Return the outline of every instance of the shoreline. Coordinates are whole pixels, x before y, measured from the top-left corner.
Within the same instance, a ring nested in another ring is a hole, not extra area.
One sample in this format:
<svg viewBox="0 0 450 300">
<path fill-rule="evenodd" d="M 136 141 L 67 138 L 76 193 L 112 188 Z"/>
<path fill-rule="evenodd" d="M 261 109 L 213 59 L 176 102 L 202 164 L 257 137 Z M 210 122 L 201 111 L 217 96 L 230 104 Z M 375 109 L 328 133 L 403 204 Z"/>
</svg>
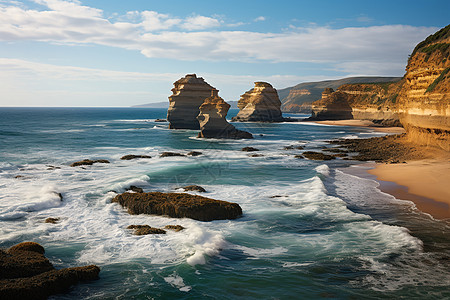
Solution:
<svg viewBox="0 0 450 300">
<path fill-rule="evenodd" d="M 436 219 L 450 219 L 450 188 L 446 185 L 450 183 L 450 153 L 440 149 L 411 144 L 406 138 L 392 136 L 387 139 L 376 139 L 361 145 L 350 145 L 346 148 L 359 153 L 364 152 L 363 161 L 378 161 L 367 164 L 366 174 L 352 174 L 361 177 L 376 180 L 379 184 L 380 190 L 393 196 L 398 199 L 412 201 L 420 211 L 429 214 Z M 405 133 L 404 128 L 394 127 L 380 127 L 370 121 L 362 120 L 339 120 L 337 121 L 312 121 L 315 123 L 338 126 L 351 126 L 369 128 L 389 134 Z M 386 156 L 380 159 L 380 147 L 382 152 L 394 144 L 398 145 L 392 153 L 385 153 Z"/>
<path fill-rule="evenodd" d="M 349 119 L 347 120 L 337 120 L 315 121 L 305 121 L 305 123 L 315 123 L 324 125 L 339 126 L 345 126 L 360 127 L 369 128 L 374 130 L 378 132 L 381 132 L 395 134 L 401 134 L 406 132 L 404 128 L 400 127 L 389 127 L 383 126 L 376 124 L 371 121 L 367 120 Z"/>
</svg>

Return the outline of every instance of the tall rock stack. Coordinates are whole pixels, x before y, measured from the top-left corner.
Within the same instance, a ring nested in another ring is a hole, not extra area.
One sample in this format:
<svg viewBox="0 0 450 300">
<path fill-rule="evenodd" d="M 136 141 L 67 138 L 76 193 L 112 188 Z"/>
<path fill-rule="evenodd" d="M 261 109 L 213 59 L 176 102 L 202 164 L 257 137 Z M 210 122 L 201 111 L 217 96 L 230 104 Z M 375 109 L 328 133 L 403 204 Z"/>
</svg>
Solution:
<svg viewBox="0 0 450 300">
<path fill-rule="evenodd" d="M 271 84 L 264 82 L 255 82 L 255 87 L 243 94 L 238 102 L 238 107 L 240 110 L 237 116 L 232 119 L 232 121 L 244 121 L 267 122 L 280 122 L 284 121 L 280 108 L 282 103 L 279 99 L 277 91 L 273 88 Z"/>
<path fill-rule="evenodd" d="M 197 117 L 200 127 L 201 132 L 199 133 L 198 137 L 203 138 L 218 138 L 241 139 L 245 139 L 252 138 L 252 134 L 244 131 L 238 130 L 232 125 L 227 122 L 226 117 L 228 111 L 231 106 L 218 96 L 218 90 L 213 89 L 210 97 L 206 99 L 200 107 L 200 111 Z"/>
<path fill-rule="evenodd" d="M 437 146 L 450 152 L 450 24 L 418 44 L 409 58 L 405 76 L 406 81 L 403 86 L 401 91 L 398 96 L 398 109 L 400 120 L 407 132 L 407 136 L 414 142 L 429 145 Z"/>
<path fill-rule="evenodd" d="M 213 87 L 204 81 L 204 79 L 200 77 L 197 78 L 196 74 L 189 74 L 184 77 L 176 81 L 172 90 L 173 94 L 169 98 L 169 106 L 167 118 L 170 123 L 169 128 L 172 129 L 200 129 L 199 123 L 197 117 L 199 114 L 199 108 L 206 98 L 210 97 Z"/>
</svg>

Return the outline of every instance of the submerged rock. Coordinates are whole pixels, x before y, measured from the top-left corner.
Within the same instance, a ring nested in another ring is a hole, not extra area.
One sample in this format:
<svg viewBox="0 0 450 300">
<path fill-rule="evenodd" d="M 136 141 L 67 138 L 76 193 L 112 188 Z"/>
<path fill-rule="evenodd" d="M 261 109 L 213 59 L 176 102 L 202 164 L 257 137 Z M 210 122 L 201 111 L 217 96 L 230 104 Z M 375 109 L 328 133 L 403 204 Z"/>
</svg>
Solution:
<svg viewBox="0 0 450 300">
<path fill-rule="evenodd" d="M 284 121 L 280 107 L 281 107 L 281 102 L 278 96 L 277 90 L 273 88 L 271 84 L 264 82 L 255 82 L 255 87 L 243 94 L 238 102 L 238 107 L 240 110 L 236 117 L 232 118 L 232 121 L 244 121 L 267 122 L 282 122 Z"/>
<path fill-rule="evenodd" d="M 303 156 L 311 160 L 330 160 L 335 159 L 335 157 L 331 155 L 328 155 L 323 153 L 311 151 L 305 151 L 307 152 L 303 152 Z"/>
<path fill-rule="evenodd" d="M 139 235 L 158 234 L 166 234 L 166 231 L 162 229 L 152 227 L 148 225 L 130 225 L 126 228 L 129 229 L 134 229 L 134 235 Z"/>
<path fill-rule="evenodd" d="M 18 299 L 22 300 L 29 299 L 47 299 L 48 296 L 64 292 L 71 286 L 83 280 L 90 280 L 97 279 L 100 269 L 94 265 L 56 270 L 44 255 L 45 251 L 41 245 L 33 242 L 25 242 L 12 247 L 8 251 L 0 250 L 0 299 Z"/>
<path fill-rule="evenodd" d="M 207 221 L 229 219 L 235 219 L 242 215 L 242 209 L 238 204 L 204 197 L 185 193 L 171 193 L 151 192 L 149 193 L 124 193 L 116 196 L 112 201 L 118 203 L 122 206 L 127 208 L 130 214 L 149 214 L 164 215 L 176 218 L 182 218 L 186 217 L 201 221 Z"/>
<path fill-rule="evenodd" d="M 206 83 L 203 78 L 199 77 L 197 78 L 196 74 L 189 74 L 184 77 L 176 81 L 172 90 L 173 94 L 169 98 L 169 106 L 167 120 L 170 122 L 169 129 L 201 129 L 197 118 L 200 112 L 199 108 L 206 98 L 210 97 L 213 87 Z"/>
<path fill-rule="evenodd" d="M 191 185 L 187 186 L 181 188 L 185 190 L 183 191 L 191 191 L 206 192 L 206 191 L 203 187 L 196 185 Z"/>
<path fill-rule="evenodd" d="M 154 123 L 155 122 L 167 122 L 167 119 L 155 119 Z"/>
<path fill-rule="evenodd" d="M 84 159 L 84 160 L 72 163 L 70 166 L 73 167 L 87 165 L 93 165 L 95 163 L 110 163 L 109 161 L 104 159 L 96 160 Z"/>
<path fill-rule="evenodd" d="M 194 151 L 190 151 L 190 152 L 186 154 L 189 156 L 198 156 L 203 154 L 202 152 Z"/>
<path fill-rule="evenodd" d="M 48 217 L 50 218 L 46 218 L 44 222 L 46 223 L 57 224 L 60 220 L 60 218 L 56 218 Z"/>
<path fill-rule="evenodd" d="M 132 185 L 130 187 L 125 190 L 130 191 L 132 191 L 138 193 L 142 193 L 144 192 L 142 188 Z"/>
<path fill-rule="evenodd" d="M 164 152 L 160 154 L 160 157 L 166 157 L 181 156 L 185 156 L 184 154 L 172 152 Z"/>
<path fill-rule="evenodd" d="M 248 152 L 260 151 L 259 149 L 252 147 L 245 147 L 241 149 L 241 151 Z"/>
<path fill-rule="evenodd" d="M 171 230 L 178 232 L 185 229 L 183 226 L 179 225 L 167 225 L 163 228 Z"/>
<path fill-rule="evenodd" d="M 199 138 L 217 138 L 240 139 L 246 139 L 253 138 L 252 134 L 245 131 L 238 130 L 226 120 L 226 116 L 229 109 L 231 106 L 218 96 L 218 90 L 213 89 L 210 97 L 206 99 L 200 107 L 200 111 L 197 117 L 199 122 L 201 131 L 198 135 Z"/>
<path fill-rule="evenodd" d="M 129 160 L 141 158 L 151 158 L 151 156 L 145 155 L 133 155 L 129 154 L 131 155 L 126 155 L 120 158 L 122 160 Z"/>
</svg>

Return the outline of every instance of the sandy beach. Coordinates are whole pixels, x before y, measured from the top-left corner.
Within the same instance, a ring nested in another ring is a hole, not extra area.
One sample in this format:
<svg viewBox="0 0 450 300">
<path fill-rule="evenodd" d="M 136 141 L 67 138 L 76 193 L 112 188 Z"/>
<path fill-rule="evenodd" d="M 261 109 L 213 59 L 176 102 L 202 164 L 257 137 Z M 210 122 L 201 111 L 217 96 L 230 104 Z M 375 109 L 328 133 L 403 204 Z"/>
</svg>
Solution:
<svg viewBox="0 0 450 300">
<path fill-rule="evenodd" d="M 399 188 L 395 186 L 381 183 L 380 189 L 391 194 L 399 199 L 409 200 L 413 201 L 418 209 L 433 216 L 438 219 L 445 219 L 450 218 L 450 159 L 441 157 L 437 159 L 428 159 L 413 161 L 401 164 L 376 164 L 374 169 L 367 171 L 376 176 L 378 181 L 388 181 L 397 183 L 399 185 L 406 187 L 406 189 Z M 420 197 L 409 197 L 408 193 Z"/>
<path fill-rule="evenodd" d="M 373 121 L 365 120 L 349 119 L 347 120 L 340 120 L 318 121 L 314 121 L 314 123 L 322 124 L 326 125 L 345 126 L 366 127 L 372 128 L 377 131 L 380 132 L 390 133 L 395 134 L 405 133 L 405 132 L 404 128 L 400 127 L 387 127 L 381 126 L 372 122 Z"/>
</svg>

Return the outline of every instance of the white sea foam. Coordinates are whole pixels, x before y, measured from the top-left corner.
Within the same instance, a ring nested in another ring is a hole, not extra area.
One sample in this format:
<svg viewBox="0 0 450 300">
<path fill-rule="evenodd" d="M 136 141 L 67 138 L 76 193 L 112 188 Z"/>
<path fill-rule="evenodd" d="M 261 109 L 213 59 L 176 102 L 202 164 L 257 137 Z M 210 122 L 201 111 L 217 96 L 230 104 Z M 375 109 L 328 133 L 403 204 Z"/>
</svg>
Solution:
<svg viewBox="0 0 450 300">
<path fill-rule="evenodd" d="M 192 288 L 191 286 L 187 286 L 184 282 L 182 277 L 181 277 L 175 273 L 171 274 L 173 275 L 164 278 L 165 281 L 174 287 L 179 289 L 180 291 L 185 292 L 189 292 Z"/>
</svg>

